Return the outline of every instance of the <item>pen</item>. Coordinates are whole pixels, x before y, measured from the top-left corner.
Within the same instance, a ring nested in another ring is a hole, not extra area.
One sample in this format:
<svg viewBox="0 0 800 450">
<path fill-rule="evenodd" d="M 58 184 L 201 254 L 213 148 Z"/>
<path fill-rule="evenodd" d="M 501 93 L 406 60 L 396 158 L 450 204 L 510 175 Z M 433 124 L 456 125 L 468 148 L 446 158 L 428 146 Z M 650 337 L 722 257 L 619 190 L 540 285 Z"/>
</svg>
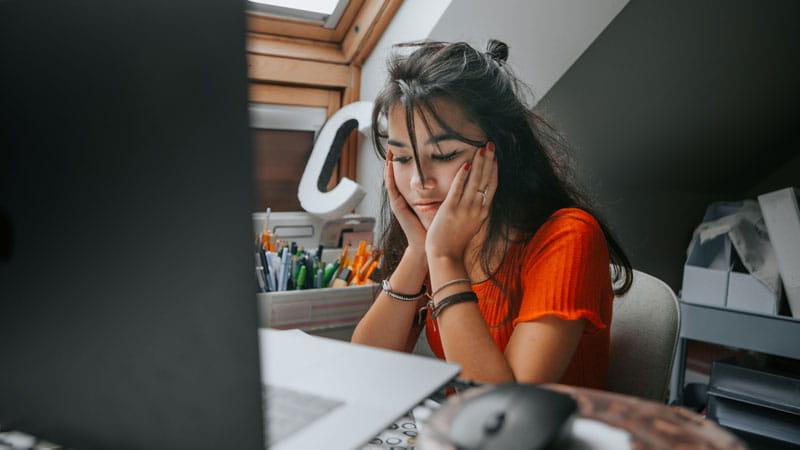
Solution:
<svg viewBox="0 0 800 450">
<path fill-rule="evenodd" d="M 361 240 L 357 251 L 357 255 L 360 257 L 361 257 L 365 256 L 366 252 L 366 242 L 365 240 Z"/>
<path fill-rule="evenodd" d="M 268 206 L 265 213 L 265 219 L 260 238 L 256 239 L 260 242 L 260 246 L 264 248 L 264 250 L 269 251 L 273 250 L 271 243 L 271 234 L 269 230 L 269 221 L 271 210 Z"/>
<path fill-rule="evenodd" d="M 349 268 L 343 268 L 341 272 L 338 277 L 334 281 L 333 286 L 334 288 L 341 287 L 347 287 L 349 278 L 352 272 Z"/>
<path fill-rule="evenodd" d="M 256 267 L 255 268 L 255 273 L 258 286 L 260 292 L 267 292 L 264 277 L 263 279 L 264 273 L 263 268 L 261 264 L 261 260 L 260 255 L 256 253 L 255 256 Z"/>
<path fill-rule="evenodd" d="M 320 267 L 317 271 L 314 284 L 314 288 L 320 288 L 322 287 L 323 277 L 323 271 Z"/>
<path fill-rule="evenodd" d="M 296 281 L 299 274 L 299 270 L 301 265 L 303 265 L 299 258 L 295 255 L 291 255 L 292 263 L 292 272 L 291 270 L 292 279 Z"/>
<path fill-rule="evenodd" d="M 347 266 L 348 256 L 350 245 L 349 241 L 344 248 L 341 255 L 339 261 L 339 267 L 343 267 Z"/>
<path fill-rule="evenodd" d="M 281 264 L 282 268 L 281 275 L 281 286 L 280 290 L 287 290 L 287 286 L 290 273 L 291 269 L 291 261 L 289 253 L 288 248 L 284 248 L 282 256 Z"/>
<path fill-rule="evenodd" d="M 332 279 L 338 264 L 338 260 L 331 264 L 326 265 L 323 274 L 323 278 L 322 283 L 320 287 L 328 287 Z"/>
<path fill-rule="evenodd" d="M 329 284 L 328 287 L 334 287 L 334 282 L 336 281 L 344 267 L 340 266 L 334 271 L 334 272 Z"/>
<path fill-rule="evenodd" d="M 300 268 L 299 273 L 296 280 L 296 285 L 295 290 L 300 290 L 305 288 L 305 285 L 307 273 L 306 265 L 301 265 Z"/>
<path fill-rule="evenodd" d="M 366 276 L 361 280 L 365 282 L 368 280 L 370 280 L 373 273 L 376 269 L 378 265 L 378 261 L 373 261 L 367 271 Z"/>
<path fill-rule="evenodd" d="M 304 285 L 304 289 L 312 289 L 316 272 L 314 268 L 313 257 L 307 256 L 305 259 L 305 264 L 307 275 Z"/>
<path fill-rule="evenodd" d="M 259 255 L 261 262 L 263 272 L 263 276 L 264 282 L 266 287 L 269 288 L 269 281 L 271 277 L 270 273 L 271 271 L 269 265 L 269 261 L 266 252 L 262 249 L 260 249 Z"/>
<path fill-rule="evenodd" d="M 271 212 L 271 208 L 267 206 L 265 213 L 265 220 L 264 225 L 262 229 L 262 235 L 268 231 L 269 227 L 269 223 Z"/>
<path fill-rule="evenodd" d="M 275 270 L 273 262 L 273 254 L 270 252 L 266 252 L 264 256 L 266 261 L 267 269 L 266 283 L 269 291 L 276 291 L 275 276 Z"/>
<path fill-rule="evenodd" d="M 267 260 L 270 267 L 270 276 L 268 282 L 272 291 L 277 291 L 279 285 L 278 280 L 278 274 L 280 266 L 280 260 L 278 256 L 273 252 L 269 252 Z"/>
<path fill-rule="evenodd" d="M 370 256 L 361 266 L 357 273 L 358 275 L 358 279 L 359 283 L 363 281 L 367 277 L 367 273 L 374 261 L 374 259 L 372 255 L 370 255 Z"/>
</svg>

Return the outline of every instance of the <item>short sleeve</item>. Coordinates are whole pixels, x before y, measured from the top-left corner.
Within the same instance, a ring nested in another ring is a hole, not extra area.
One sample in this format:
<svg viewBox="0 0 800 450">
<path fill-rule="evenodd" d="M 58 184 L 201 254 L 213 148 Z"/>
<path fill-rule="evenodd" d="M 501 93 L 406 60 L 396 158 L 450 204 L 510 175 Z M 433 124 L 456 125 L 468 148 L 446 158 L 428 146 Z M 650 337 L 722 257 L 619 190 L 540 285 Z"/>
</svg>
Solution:
<svg viewBox="0 0 800 450">
<path fill-rule="evenodd" d="M 589 214 L 581 210 L 571 209 L 569 213 L 553 216 L 539 229 L 524 257 L 522 272 L 522 298 L 519 314 L 513 322 L 514 327 L 521 322 L 532 321 L 546 315 L 553 315 L 568 320 L 588 319 L 587 333 L 607 328 L 607 312 L 613 299 L 607 244 L 603 232 L 596 220 Z"/>
</svg>

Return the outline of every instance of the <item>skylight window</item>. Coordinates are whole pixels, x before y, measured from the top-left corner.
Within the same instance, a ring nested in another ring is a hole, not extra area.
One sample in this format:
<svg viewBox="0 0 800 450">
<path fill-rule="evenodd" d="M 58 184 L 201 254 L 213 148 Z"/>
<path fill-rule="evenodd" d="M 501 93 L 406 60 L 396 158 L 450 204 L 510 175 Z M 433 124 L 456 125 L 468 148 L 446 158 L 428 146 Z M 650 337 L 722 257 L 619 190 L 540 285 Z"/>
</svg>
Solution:
<svg viewBox="0 0 800 450">
<path fill-rule="evenodd" d="M 329 15 L 333 12 L 339 0 L 250 0 L 254 3 L 277 6 L 281 7 L 318 13 Z"/>
<path fill-rule="evenodd" d="M 306 20 L 319 22 L 327 28 L 335 28 L 337 23 L 348 3 L 348 0 L 248 0 L 248 8 L 251 12 Z"/>
</svg>

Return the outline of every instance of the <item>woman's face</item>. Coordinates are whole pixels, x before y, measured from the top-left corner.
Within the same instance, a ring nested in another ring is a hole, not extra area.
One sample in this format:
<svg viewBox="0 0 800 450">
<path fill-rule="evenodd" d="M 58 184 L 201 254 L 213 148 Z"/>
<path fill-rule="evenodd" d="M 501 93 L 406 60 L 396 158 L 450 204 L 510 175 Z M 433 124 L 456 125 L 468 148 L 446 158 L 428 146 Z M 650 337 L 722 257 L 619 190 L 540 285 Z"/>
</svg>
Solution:
<svg viewBox="0 0 800 450">
<path fill-rule="evenodd" d="M 388 113 L 388 136 L 387 149 L 392 152 L 392 165 L 398 190 L 418 216 L 423 226 L 427 229 L 448 193 L 456 173 L 465 162 L 471 161 L 477 148 L 446 134 L 433 117 L 427 117 L 431 129 L 429 133 L 421 117 L 416 113 L 414 117 L 414 127 L 421 168 L 424 174 L 425 182 L 423 187 L 422 179 L 414 161 L 414 155 L 406 123 L 406 114 L 403 105 L 396 105 Z M 441 100 L 432 102 L 440 118 L 461 135 L 472 140 L 482 141 L 486 139 L 482 130 L 469 120 L 461 108 L 451 102 Z"/>
</svg>

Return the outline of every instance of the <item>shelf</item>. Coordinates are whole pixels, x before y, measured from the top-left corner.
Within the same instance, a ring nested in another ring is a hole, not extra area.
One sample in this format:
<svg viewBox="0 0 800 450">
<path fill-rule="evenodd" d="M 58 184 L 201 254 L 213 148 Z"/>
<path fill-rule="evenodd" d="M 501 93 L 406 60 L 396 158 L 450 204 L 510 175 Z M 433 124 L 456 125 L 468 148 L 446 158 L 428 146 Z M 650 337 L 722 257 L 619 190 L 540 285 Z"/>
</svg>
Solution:
<svg viewBox="0 0 800 450">
<path fill-rule="evenodd" d="M 680 301 L 680 330 L 670 384 L 670 401 L 676 404 L 682 404 L 685 374 L 686 340 L 694 340 L 800 360 L 800 320 L 785 316 L 767 315 Z"/>
<path fill-rule="evenodd" d="M 681 301 L 681 325 L 680 338 L 690 339 L 765 353 L 789 358 L 800 359 L 800 320 L 785 316 L 765 315 L 729 309 L 689 303 Z"/>
</svg>

